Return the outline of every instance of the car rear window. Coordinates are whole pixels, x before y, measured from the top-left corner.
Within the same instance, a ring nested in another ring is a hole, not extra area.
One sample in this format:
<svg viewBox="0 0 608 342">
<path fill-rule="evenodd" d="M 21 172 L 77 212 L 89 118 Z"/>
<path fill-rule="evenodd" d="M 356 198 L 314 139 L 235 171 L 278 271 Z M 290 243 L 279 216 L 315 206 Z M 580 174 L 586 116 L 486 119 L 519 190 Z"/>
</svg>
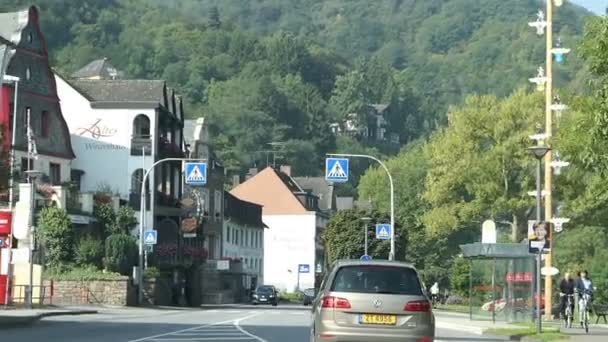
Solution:
<svg viewBox="0 0 608 342">
<path fill-rule="evenodd" d="M 353 266 L 345 266 L 338 269 L 330 291 L 341 292 L 368 293 L 379 293 L 405 295 L 421 295 L 423 294 L 417 273 L 413 269 L 406 267 L 385 266 L 371 265 L 357 265 Z"/>
</svg>

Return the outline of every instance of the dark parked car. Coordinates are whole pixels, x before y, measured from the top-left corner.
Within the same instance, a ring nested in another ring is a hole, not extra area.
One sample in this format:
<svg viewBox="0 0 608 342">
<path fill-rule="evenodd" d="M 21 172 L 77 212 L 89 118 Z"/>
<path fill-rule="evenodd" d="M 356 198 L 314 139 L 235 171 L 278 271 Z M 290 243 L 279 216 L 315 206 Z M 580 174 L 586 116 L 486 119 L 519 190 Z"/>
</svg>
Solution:
<svg viewBox="0 0 608 342">
<path fill-rule="evenodd" d="M 314 300 L 316 292 L 314 288 L 309 288 L 305 290 L 304 289 L 302 299 L 303 297 L 303 305 L 306 306 L 312 304 L 312 303 Z"/>
<path fill-rule="evenodd" d="M 278 292 L 274 286 L 265 285 L 257 288 L 254 292 L 252 296 L 252 302 L 254 305 L 263 304 L 271 304 L 274 306 L 278 306 Z"/>
</svg>

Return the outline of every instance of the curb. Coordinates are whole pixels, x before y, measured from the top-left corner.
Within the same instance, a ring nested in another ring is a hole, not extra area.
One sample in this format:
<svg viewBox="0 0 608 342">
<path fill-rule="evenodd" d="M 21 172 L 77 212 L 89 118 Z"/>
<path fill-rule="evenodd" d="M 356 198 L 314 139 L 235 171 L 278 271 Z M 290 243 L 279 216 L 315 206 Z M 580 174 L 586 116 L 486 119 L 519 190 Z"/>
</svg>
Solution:
<svg viewBox="0 0 608 342">
<path fill-rule="evenodd" d="M 9 328 L 19 326 L 29 325 L 37 322 L 44 318 L 60 316 L 72 316 L 90 314 L 95 314 L 99 312 L 96 310 L 79 310 L 75 311 L 68 311 L 48 312 L 27 316 L 1 316 L 0 323 L 0 328 Z"/>
<path fill-rule="evenodd" d="M 203 310 L 208 310 L 229 309 L 233 310 L 237 309 L 244 310 L 242 309 L 251 310 L 277 310 L 300 311 L 310 311 L 312 310 L 311 306 L 301 306 L 303 305 L 297 306 L 293 305 L 287 306 L 280 306 L 282 305 L 274 306 L 259 305 L 255 306 L 254 305 L 224 304 L 220 304 L 216 305 L 212 304 L 207 304 L 200 307 Z"/>
</svg>

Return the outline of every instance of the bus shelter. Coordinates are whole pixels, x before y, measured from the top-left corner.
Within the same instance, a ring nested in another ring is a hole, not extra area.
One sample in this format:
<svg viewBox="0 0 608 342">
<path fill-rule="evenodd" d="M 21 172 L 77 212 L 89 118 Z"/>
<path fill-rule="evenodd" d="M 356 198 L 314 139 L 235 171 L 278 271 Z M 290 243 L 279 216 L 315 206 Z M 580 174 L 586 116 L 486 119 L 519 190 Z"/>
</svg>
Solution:
<svg viewBox="0 0 608 342">
<path fill-rule="evenodd" d="M 507 322 L 517 322 L 530 321 L 534 318 L 535 278 L 535 257 L 529 253 L 528 244 L 502 243 L 491 244 L 483 243 L 473 243 L 460 246 L 464 258 L 468 259 L 470 263 L 469 284 L 469 314 L 471 320 L 487 320 Z"/>
</svg>

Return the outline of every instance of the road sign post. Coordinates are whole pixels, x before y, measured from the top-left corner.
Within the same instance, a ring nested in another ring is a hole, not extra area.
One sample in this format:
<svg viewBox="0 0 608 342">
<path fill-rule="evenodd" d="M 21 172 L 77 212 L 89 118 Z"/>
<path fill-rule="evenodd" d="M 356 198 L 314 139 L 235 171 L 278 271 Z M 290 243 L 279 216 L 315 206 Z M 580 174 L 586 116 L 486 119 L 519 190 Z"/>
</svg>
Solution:
<svg viewBox="0 0 608 342">
<path fill-rule="evenodd" d="M 300 274 L 303 273 L 309 273 L 310 271 L 310 265 L 306 264 L 299 264 L 298 266 L 297 285 L 297 290 L 301 289 L 300 288 Z"/>
<path fill-rule="evenodd" d="M 145 247 L 144 238 L 144 228 L 146 213 L 146 183 L 149 175 L 156 166 L 164 162 L 171 161 L 178 161 L 185 162 L 189 161 L 201 163 L 205 163 L 206 159 L 171 158 L 166 158 L 154 162 L 145 172 L 141 182 L 140 205 L 139 239 L 139 259 L 137 276 L 138 292 L 138 303 L 143 304 L 143 275 Z M 205 168 L 205 183 L 206 181 L 206 166 Z"/>
<path fill-rule="evenodd" d="M 329 156 L 338 157 L 343 157 L 364 158 L 373 160 L 379 163 L 388 175 L 390 187 L 390 211 L 391 221 L 390 225 L 391 229 L 391 245 L 390 249 L 389 260 L 395 260 L 395 231 L 394 198 L 394 186 L 393 179 L 388 169 L 384 163 L 378 159 L 374 157 L 369 155 L 357 154 L 328 154 Z M 338 158 L 326 158 L 326 170 L 328 167 L 328 160 Z M 330 173 L 326 171 L 326 178 L 329 182 L 333 180 L 328 179 L 327 175 Z"/>
</svg>

